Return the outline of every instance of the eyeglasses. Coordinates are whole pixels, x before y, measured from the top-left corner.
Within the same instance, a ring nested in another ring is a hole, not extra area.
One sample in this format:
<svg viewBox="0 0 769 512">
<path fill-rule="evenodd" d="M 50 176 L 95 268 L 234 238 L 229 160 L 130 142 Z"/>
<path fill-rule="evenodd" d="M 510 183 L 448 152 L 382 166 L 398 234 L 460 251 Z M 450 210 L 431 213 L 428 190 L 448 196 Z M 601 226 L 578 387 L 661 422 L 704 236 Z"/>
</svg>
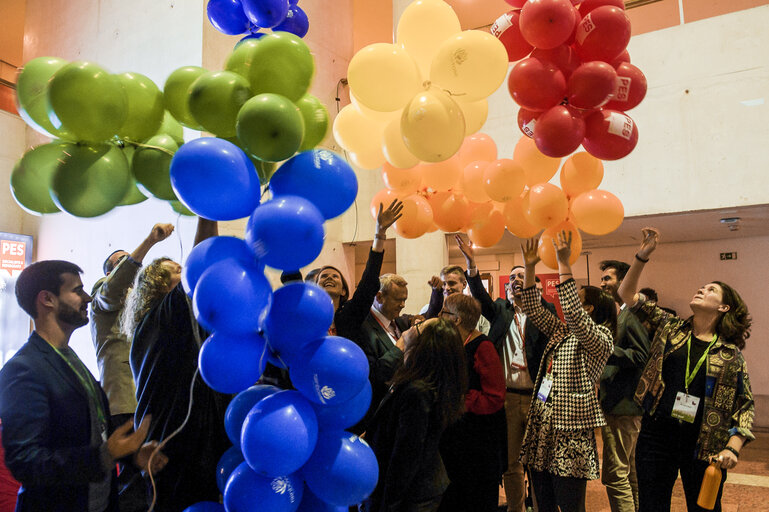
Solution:
<svg viewBox="0 0 769 512">
<path fill-rule="evenodd" d="M 439 317 L 443 317 L 445 315 L 458 316 L 458 314 L 456 313 L 451 312 L 444 309 L 442 309 L 438 314 Z"/>
</svg>

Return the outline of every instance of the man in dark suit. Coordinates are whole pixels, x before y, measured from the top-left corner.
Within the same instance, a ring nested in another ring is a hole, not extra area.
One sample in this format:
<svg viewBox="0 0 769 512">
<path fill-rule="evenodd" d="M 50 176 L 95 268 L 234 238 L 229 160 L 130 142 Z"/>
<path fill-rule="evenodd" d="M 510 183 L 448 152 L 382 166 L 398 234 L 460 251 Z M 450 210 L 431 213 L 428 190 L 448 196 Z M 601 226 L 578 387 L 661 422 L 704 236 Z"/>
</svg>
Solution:
<svg viewBox="0 0 769 512">
<path fill-rule="evenodd" d="M 5 450 L 7 466 L 22 485 L 17 502 L 17 512 L 55 511 L 60 512 L 117 511 L 115 460 L 134 454 L 136 462 L 145 464 L 155 445 L 144 444 L 150 421 L 145 422 L 134 432 L 130 432 L 132 425 L 129 421 L 113 430 L 109 424 L 109 410 L 106 396 L 98 383 L 68 344 L 73 331 L 88 323 L 87 307 L 91 299 L 84 289 L 79 275 L 82 271 L 78 266 L 66 261 L 42 261 L 31 265 L 20 274 L 15 288 L 18 303 L 33 319 L 35 328 L 28 340 L 0 371 L 0 416 L 3 428 L 2 442 Z M 158 454 L 153 470 L 158 470 L 164 463 L 164 455 Z"/>
<path fill-rule="evenodd" d="M 483 286 L 475 261 L 473 249 L 457 234 L 457 243 L 466 260 L 468 283 L 471 293 L 481 304 L 482 315 L 490 322 L 489 337 L 493 342 L 501 360 L 505 374 L 506 388 L 505 407 L 507 423 L 508 466 L 503 476 L 508 511 L 520 512 L 524 511 L 525 492 L 523 467 L 518 461 L 537 374 L 548 339 L 526 316 L 522 310 L 521 294 L 523 289 L 524 267 L 520 266 L 513 267 L 510 274 L 510 282 L 506 290 L 507 299 L 492 299 Z M 553 305 L 542 299 L 544 307 L 555 313 Z"/>
</svg>

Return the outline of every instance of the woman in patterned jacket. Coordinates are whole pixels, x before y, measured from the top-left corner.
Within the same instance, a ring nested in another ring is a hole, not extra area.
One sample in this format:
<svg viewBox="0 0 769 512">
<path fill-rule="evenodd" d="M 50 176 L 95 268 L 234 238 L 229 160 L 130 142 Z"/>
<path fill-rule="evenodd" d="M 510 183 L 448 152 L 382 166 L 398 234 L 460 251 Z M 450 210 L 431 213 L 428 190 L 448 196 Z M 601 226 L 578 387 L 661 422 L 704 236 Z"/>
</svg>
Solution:
<svg viewBox="0 0 769 512">
<path fill-rule="evenodd" d="M 700 287 L 689 304 L 694 315 L 686 319 L 675 317 L 635 293 L 642 270 L 657 245 L 659 234 L 654 228 L 644 228 L 643 241 L 632 265 L 618 291 L 624 301 L 650 329 L 653 339 L 648 362 L 637 387 L 635 399 L 645 410 L 636 450 L 640 511 L 670 511 L 672 488 L 680 470 L 688 511 L 701 511 L 696 502 L 704 472 L 711 460 L 723 470 L 735 468 L 741 447 L 755 437 L 751 432 L 754 415 L 754 405 L 745 361 L 741 352 L 749 335 L 751 320 L 746 306 L 736 291 L 723 282 L 714 281 Z M 720 511 L 721 487 L 714 511 Z M 727 478 L 724 470 L 721 486 Z"/>
<path fill-rule="evenodd" d="M 616 328 L 616 307 L 611 297 L 596 287 L 584 287 L 578 291 L 570 269 L 571 233 L 560 232 L 554 241 L 560 277 L 557 289 L 566 323 L 542 307 L 535 285 L 535 266 L 539 259 L 536 239 L 530 239 L 522 249 L 525 266 L 523 309 L 541 331 L 549 337 L 535 384 L 536 396 L 532 399 L 522 451 L 521 460 L 528 467 L 540 512 L 581 512 L 585 510 L 586 479 L 597 479 L 600 474 L 594 429 L 606 424 L 598 400 L 596 389 L 605 364 L 613 349 L 613 334 Z"/>
</svg>

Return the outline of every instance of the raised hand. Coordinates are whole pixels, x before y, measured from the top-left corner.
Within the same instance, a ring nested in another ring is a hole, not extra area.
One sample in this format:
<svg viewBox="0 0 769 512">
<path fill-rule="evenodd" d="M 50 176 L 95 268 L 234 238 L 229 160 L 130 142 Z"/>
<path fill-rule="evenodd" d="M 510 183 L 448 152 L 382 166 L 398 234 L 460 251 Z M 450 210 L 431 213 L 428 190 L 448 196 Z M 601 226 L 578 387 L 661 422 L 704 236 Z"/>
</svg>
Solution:
<svg viewBox="0 0 769 512">
<path fill-rule="evenodd" d="M 521 244 L 521 248 L 522 256 L 526 267 L 534 267 L 540 260 L 538 252 L 538 239 L 534 237 L 526 240 L 525 244 Z"/>
<path fill-rule="evenodd" d="M 377 233 L 383 233 L 402 216 L 403 204 L 400 200 L 395 199 L 385 210 L 382 203 L 380 203 L 377 218 Z"/>
<path fill-rule="evenodd" d="M 154 225 L 150 234 L 149 238 L 152 243 L 156 243 L 166 239 L 173 233 L 174 229 L 173 224 L 167 223 L 159 223 Z"/>
<path fill-rule="evenodd" d="M 464 256 L 466 260 L 468 268 L 474 265 L 474 251 L 471 245 L 467 242 L 458 234 L 456 234 L 455 239 L 458 247 L 460 251 Z"/>
<path fill-rule="evenodd" d="M 432 276 L 428 283 L 433 289 L 441 289 L 443 286 L 442 280 L 437 276 Z"/>
<path fill-rule="evenodd" d="M 656 249 L 659 239 L 659 232 L 656 228 L 650 227 L 646 227 L 642 229 L 643 240 L 637 254 L 637 255 L 644 260 L 648 259 L 651 253 Z"/>
<path fill-rule="evenodd" d="M 572 232 L 563 230 L 552 239 L 553 246 L 554 246 L 558 263 L 568 264 L 571 254 Z"/>
</svg>

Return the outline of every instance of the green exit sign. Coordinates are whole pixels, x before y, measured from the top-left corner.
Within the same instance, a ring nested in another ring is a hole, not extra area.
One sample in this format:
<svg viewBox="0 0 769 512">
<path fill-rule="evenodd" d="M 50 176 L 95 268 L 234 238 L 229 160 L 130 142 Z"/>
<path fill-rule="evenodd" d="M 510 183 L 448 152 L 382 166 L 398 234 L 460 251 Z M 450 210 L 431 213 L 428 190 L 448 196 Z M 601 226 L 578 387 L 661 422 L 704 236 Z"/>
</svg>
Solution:
<svg viewBox="0 0 769 512">
<path fill-rule="evenodd" d="M 737 258 L 737 252 L 724 252 L 720 253 L 720 260 L 736 260 Z"/>
</svg>

